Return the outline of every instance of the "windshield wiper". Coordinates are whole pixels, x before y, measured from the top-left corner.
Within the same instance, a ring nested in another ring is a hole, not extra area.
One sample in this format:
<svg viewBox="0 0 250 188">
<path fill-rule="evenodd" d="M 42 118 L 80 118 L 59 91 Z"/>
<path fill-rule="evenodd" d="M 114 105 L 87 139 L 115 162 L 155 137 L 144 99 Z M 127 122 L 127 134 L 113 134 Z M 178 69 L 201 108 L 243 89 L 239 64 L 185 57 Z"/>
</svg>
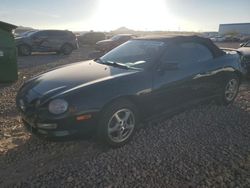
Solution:
<svg viewBox="0 0 250 188">
<path fill-rule="evenodd" d="M 133 69 L 138 70 L 138 68 L 132 67 L 125 64 L 111 61 L 104 61 L 99 58 L 98 58 L 93 61 L 95 61 L 105 65 L 116 67 L 122 68 L 125 69 Z"/>
<path fill-rule="evenodd" d="M 132 68 L 124 64 L 116 62 L 110 61 L 106 61 L 104 62 L 103 63 L 103 64 L 112 66 L 117 67 L 128 69 Z"/>
</svg>

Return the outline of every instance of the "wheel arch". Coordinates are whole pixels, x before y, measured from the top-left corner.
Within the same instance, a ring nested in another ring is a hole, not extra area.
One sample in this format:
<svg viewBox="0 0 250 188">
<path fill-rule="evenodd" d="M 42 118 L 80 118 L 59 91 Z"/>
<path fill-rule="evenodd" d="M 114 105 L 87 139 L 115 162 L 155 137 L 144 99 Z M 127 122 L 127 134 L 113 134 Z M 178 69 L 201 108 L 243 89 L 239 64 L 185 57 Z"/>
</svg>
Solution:
<svg viewBox="0 0 250 188">
<path fill-rule="evenodd" d="M 65 42 L 61 45 L 60 49 L 64 48 L 63 47 L 63 46 L 68 45 L 72 47 L 73 49 L 74 47 L 71 43 L 67 42 Z"/>
<path fill-rule="evenodd" d="M 100 112 L 100 114 L 102 114 L 108 106 L 109 106 L 114 103 L 119 101 L 123 101 L 123 102 L 125 101 L 130 103 L 134 105 L 136 109 L 139 116 L 139 119 L 142 115 L 142 110 L 141 112 L 142 108 L 139 102 L 138 101 L 136 96 L 132 95 L 123 95 L 125 96 L 120 96 L 112 99 L 105 104 L 104 105 L 101 109 Z"/>
<path fill-rule="evenodd" d="M 18 55 L 22 55 L 21 56 L 24 54 L 21 54 L 20 49 L 21 46 L 26 46 L 30 49 L 30 53 L 34 52 L 33 51 L 32 45 L 31 45 L 27 43 L 19 43 L 21 44 L 17 44 L 16 47 Z"/>
</svg>

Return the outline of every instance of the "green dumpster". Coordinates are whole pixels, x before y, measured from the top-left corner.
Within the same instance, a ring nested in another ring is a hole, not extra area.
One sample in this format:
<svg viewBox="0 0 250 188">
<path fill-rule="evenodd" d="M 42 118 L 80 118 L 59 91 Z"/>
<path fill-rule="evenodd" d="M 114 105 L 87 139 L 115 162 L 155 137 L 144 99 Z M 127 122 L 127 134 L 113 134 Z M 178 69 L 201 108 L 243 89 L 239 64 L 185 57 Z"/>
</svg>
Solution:
<svg viewBox="0 0 250 188">
<path fill-rule="evenodd" d="M 10 24 L 0 21 L 0 83 L 6 83 L 16 81 L 18 77 L 17 70 L 17 61 L 16 48 L 14 38 L 12 32 L 12 30 L 16 28 L 16 26 L 11 24 Z"/>
</svg>

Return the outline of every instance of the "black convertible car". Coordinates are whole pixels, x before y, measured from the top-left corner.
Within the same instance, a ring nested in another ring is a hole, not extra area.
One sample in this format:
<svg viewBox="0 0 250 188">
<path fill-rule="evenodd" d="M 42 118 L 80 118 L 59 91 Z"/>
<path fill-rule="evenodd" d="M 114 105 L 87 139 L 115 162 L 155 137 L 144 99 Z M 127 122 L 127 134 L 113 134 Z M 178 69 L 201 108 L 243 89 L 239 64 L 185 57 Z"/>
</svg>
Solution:
<svg viewBox="0 0 250 188">
<path fill-rule="evenodd" d="M 169 113 L 179 110 L 184 107 L 206 100 L 215 100 L 222 104 L 229 104 L 235 100 L 242 77 L 242 71 L 239 55 L 235 52 L 228 53 L 221 50 L 208 39 L 195 36 L 171 36 L 173 37 L 133 39 L 114 49 L 99 59 L 76 63 L 58 68 L 37 76 L 28 81 L 21 87 L 16 99 L 17 105 L 26 126 L 35 133 L 49 137 L 59 137 L 92 131 L 104 142 L 112 146 L 120 146 L 129 141 L 136 129 L 140 120 L 145 120 L 151 117 L 165 112 Z"/>
</svg>

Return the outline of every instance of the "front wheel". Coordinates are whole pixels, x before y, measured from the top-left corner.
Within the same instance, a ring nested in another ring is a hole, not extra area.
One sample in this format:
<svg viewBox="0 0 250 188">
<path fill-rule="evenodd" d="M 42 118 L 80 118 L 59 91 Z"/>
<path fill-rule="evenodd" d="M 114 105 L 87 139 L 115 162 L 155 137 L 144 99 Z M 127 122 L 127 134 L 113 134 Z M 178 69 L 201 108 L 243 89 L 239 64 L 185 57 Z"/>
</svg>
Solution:
<svg viewBox="0 0 250 188">
<path fill-rule="evenodd" d="M 138 117 L 137 113 L 136 108 L 133 104 L 128 101 L 125 101 L 121 100 L 123 101 L 118 101 L 108 106 L 104 111 L 99 123 L 98 138 L 100 140 L 106 144 L 113 147 L 118 147 L 122 146 L 128 142 L 132 137 L 135 131 L 137 123 L 138 123 Z"/>
<path fill-rule="evenodd" d="M 73 47 L 72 46 L 68 44 L 64 44 L 61 49 L 61 51 L 64 55 L 68 55 L 72 53 L 73 49 Z"/>
<path fill-rule="evenodd" d="M 31 55 L 31 49 L 28 45 L 22 44 L 24 45 L 19 45 L 18 48 L 18 54 L 22 56 L 27 56 Z"/>
<path fill-rule="evenodd" d="M 233 102 L 237 96 L 239 89 L 239 82 L 240 84 L 238 76 L 235 75 L 235 76 L 230 77 L 230 79 L 228 79 L 225 85 L 223 93 L 221 97 L 218 102 L 219 102 L 219 104 L 227 105 Z"/>
</svg>

